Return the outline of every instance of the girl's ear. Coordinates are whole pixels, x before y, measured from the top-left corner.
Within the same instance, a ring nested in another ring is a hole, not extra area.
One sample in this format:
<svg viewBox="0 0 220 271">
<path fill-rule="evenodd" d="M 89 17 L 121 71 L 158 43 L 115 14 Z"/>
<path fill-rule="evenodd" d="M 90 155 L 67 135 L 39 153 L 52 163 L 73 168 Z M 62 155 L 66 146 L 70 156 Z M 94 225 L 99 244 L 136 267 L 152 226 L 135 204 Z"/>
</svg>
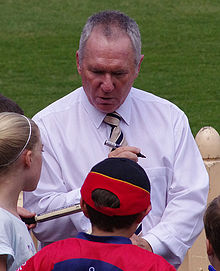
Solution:
<svg viewBox="0 0 220 271">
<path fill-rule="evenodd" d="M 24 161 L 25 167 L 26 165 L 29 169 L 31 167 L 32 159 L 32 151 L 31 150 L 27 150 L 24 154 Z"/>
</svg>

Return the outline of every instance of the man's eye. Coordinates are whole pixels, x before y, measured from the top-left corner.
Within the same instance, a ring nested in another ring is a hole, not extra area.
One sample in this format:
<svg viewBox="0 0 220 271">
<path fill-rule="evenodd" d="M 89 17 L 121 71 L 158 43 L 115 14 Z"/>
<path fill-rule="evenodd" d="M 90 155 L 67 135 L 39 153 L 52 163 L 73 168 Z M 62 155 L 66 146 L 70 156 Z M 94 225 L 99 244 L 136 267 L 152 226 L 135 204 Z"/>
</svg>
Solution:
<svg viewBox="0 0 220 271">
<path fill-rule="evenodd" d="M 93 73 L 98 74 L 103 74 L 104 72 L 100 70 L 92 70 Z"/>
<path fill-rule="evenodd" d="M 114 72 L 113 75 L 116 76 L 120 77 L 125 75 L 127 73 L 121 72 Z"/>
</svg>

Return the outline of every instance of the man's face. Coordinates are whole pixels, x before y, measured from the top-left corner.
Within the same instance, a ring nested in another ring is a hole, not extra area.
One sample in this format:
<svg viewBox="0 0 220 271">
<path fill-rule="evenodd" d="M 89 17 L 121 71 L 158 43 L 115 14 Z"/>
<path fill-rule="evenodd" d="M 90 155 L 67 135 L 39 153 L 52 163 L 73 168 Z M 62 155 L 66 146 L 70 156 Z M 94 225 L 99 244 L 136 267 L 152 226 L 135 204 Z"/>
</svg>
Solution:
<svg viewBox="0 0 220 271">
<path fill-rule="evenodd" d="M 125 100 L 132 86 L 134 81 L 138 74 L 140 65 L 136 68 L 134 51 L 130 39 L 126 34 L 122 35 L 115 39 L 107 39 L 98 29 L 94 29 L 89 38 L 84 49 L 84 56 L 81 64 L 79 61 L 78 51 L 77 53 L 77 66 L 79 74 L 81 75 L 83 87 L 89 101 L 95 108 L 105 113 L 109 113 L 115 111 Z"/>
</svg>

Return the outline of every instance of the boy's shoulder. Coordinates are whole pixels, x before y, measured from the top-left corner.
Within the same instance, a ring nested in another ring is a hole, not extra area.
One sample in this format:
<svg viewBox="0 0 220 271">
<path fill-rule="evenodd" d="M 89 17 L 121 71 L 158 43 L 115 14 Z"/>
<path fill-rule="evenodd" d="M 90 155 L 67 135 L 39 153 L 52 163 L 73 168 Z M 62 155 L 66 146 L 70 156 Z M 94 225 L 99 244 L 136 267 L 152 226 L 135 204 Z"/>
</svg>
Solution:
<svg viewBox="0 0 220 271">
<path fill-rule="evenodd" d="M 131 271 L 135 270 L 144 271 L 150 270 L 170 271 L 175 271 L 174 267 L 164 260 L 162 257 L 143 249 L 131 244 L 123 244 L 109 243 L 95 242 L 79 238 L 68 238 L 68 239 L 57 241 L 43 248 L 19 270 L 27 270 L 31 267 L 37 265 L 39 269 L 33 269 L 36 270 L 52 270 L 55 265 L 60 267 L 60 270 L 67 270 L 64 268 L 84 265 L 88 267 L 94 265 L 98 268 L 95 270 L 104 270 L 99 268 L 99 265 L 105 266 L 105 270 L 124 270 Z M 111 265 L 111 269 L 107 269 L 110 267 Z M 78 270 L 73 268 L 72 270 Z"/>
</svg>

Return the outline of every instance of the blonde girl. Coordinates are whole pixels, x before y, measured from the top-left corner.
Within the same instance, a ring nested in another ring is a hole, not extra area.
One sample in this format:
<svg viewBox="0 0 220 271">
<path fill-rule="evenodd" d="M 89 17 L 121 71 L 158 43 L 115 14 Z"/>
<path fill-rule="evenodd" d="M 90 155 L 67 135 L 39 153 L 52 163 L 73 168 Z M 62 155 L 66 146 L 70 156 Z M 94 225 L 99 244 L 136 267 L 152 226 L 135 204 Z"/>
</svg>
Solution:
<svg viewBox="0 0 220 271">
<path fill-rule="evenodd" d="M 36 124 L 31 120 L 23 115 L 5 112 L 0 114 L 0 271 L 11 270 L 9 271 L 15 270 L 35 253 L 35 248 L 26 226 L 21 220 L 17 212 L 17 203 L 19 195 L 21 191 L 33 191 L 37 186 L 40 176 L 42 161 L 42 145 L 40 137 L 40 133 Z"/>
</svg>

